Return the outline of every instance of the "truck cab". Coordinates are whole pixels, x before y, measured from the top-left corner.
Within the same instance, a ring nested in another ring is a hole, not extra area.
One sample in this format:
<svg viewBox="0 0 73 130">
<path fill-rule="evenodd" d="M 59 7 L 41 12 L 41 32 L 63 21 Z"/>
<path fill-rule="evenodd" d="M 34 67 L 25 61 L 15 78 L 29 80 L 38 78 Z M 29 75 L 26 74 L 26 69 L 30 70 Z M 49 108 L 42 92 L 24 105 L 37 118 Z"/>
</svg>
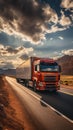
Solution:
<svg viewBox="0 0 73 130">
<path fill-rule="evenodd" d="M 61 68 L 54 60 L 50 59 L 44 59 L 46 58 L 42 59 L 44 58 L 36 60 L 33 62 L 33 67 L 32 78 L 34 90 L 35 91 L 37 90 L 35 89 L 42 90 L 56 91 L 60 89 L 60 83 L 59 85 L 60 76 Z"/>
</svg>

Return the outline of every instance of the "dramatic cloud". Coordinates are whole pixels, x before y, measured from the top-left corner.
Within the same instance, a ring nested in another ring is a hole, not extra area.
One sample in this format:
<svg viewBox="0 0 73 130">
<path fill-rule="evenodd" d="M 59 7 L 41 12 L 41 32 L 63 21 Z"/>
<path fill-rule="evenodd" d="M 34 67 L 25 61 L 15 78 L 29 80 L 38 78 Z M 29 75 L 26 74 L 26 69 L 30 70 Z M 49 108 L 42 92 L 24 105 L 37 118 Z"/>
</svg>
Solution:
<svg viewBox="0 0 73 130">
<path fill-rule="evenodd" d="M 16 67 L 20 64 L 30 56 L 51 57 L 58 57 L 63 55 L 66 53 L 72 53 L 72 52 L 68 50 L 73 47 L 72 40 L 73 42 L 73 35 L 72 37 L 73 31 L 73 0 L 28 0 L 0 0 L 0 45 L 0 66 L 6 67 L 10 65 L 10 67 Z M 62 52 L 60 51 L 63 50 Z"/>
<path fill-rule="evenodd" d="M 52 25 L 50 29 L 48 29 L 47 33 L 54 33 L 60 31 L 66 30 L 67 29 L 66 25 L 65 27 L 59 27 L 56 25 Z M 60 25 L 60 22 L 59 23 Z"/>
<path fill-rule="evenodd" d="M 62 54 L 67 55 L 73 55 L 73 49 L 68 49 L 70 50 L 62 50 Z"/>
<path fill-rule="evenodd" d="M 0 46 L 0 55 L 3 56 L 13 56 L 17 54 L 17 55 L 28 54 L 33 51 L 33 48 L 32 47 L 28 48 L 26 48 L 22 46 L 20 46 L 16 48 L 14 48 L 10 46 L 3 46 L 1 43 Z"/>
<path fill-rule="evenodd" d="M 0 67 L 6 69 L 10 68 L 14 68 L 14 66 L 11 61 L 9 62 L 2 62 L 4 63 L 0 64 Z"/>
<path fill-rule="evenodd" d="M 51 8 L 49 4 L 45 2 L 45 3 L 39 1 L 41 0 L 0 0 L 0 30 L 10 35 L 19 35 L 17 36 L 22 37 L 23 41 L 30 41 L 32 43 L 37 43 L 37 44 L 41 42 L 41 40 L 45 39 L 45 35 L 46 33 L 50 33 L 64 30 L 67 28 L 63 26 L 71 25 L 71 21 L 69 17 L 66 17 L 63 13 L 61 18 L 58 17 L 58 15 L 55 10 Z M 71 7 L 73 3 L 71 0 L 67 0 L 63 0 L 61 4 L 62 7 L 67 7 L 69 4 L 69 7 Z M 59 28 L 57 24 L 60 23 L 63 27 L 64 28 Z M 67 5 L 66 2 L 67 1 Z M 60 22 L 59 20 L 60 18 Z"/>
<path fill-rule="evenodd" d="M 51 36 L 50 40 L 52 41 L 53 39 Z"/>
<path fill-rule="evenodd" d="M 72 23 L 69 17 L 65 16 L 64 12 L 62 10 L 61 13 L 62 14 L 59 22 L 62 26 L 70 26 Z"/>
<path fill-rule="evenodd" d="M 73 0 L 62 0 L 61 7 L 66 8 L 68 9 L 73 8 Z"/>
<path fill-rule="evenodd" d="M 36 42 L 37 42 L 42 39 L 44 39 L 45 34 L 48 29 L 47 23 L 52 21 L 52 22 L 56 23 L 58 19 L 57 16 L 56 12 L 48 5 L 50 4 L 43 4 L 38 1 L 34 0 L 14 0 L 16 1 L 12 0 L 0 0 L 0 29 L 5 32 L 11 35 L 12 34 L 20 35 L 21 36 L 25 38 L 23 39 L 28 39 L 28 41 L 32 40 Z"/>
<path fill-rule="evenodd" d="M 13 58 L 9 59 L 7 58 L 3 58 L 1 62 L 0 63 L 0 68 L 6 69 L 9 68 L 15 68 L 23 62 L 23 60 L 19 58 L 15 57 L 15 59 Z"/>
<path fill-rule="evenodd" d="M 28 48 L 26 48 L 22 46 L 15 48 L 14 48 L 10 46 L 3 46 L 1 43 L 0 46 L 0 67 L 1 67 L 7 68 L 8 65 L 8 68 L 13 68 L 16 67 L 25 60 L 31 55 L 33 54 L 33 50 L 34 51 L 32 47 Z"/>
<path fill-rule="evenodd" d="M 61 36 L 57 37 L 61 40 L 65 39 Z"/>
</svg>

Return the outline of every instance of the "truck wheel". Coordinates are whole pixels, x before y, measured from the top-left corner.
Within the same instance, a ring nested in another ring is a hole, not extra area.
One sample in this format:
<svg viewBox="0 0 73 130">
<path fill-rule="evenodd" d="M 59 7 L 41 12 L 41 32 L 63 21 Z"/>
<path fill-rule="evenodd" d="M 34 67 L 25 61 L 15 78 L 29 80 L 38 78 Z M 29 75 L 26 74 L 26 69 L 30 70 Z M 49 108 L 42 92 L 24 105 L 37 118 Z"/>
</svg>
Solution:
<svg viewBox="0 0 73 130">
<path fill-rule="evenodd" d="M 26 87 L 29 87 L 29 81 L 26 81 L 25 84 Z"/>
<path fill-rule="evenodd" d="M 19 84 L 19 79 L 17 79 L 16 80 Z"/>
<path fill-rule="evenodd" d="M 33 89 L 35 93 L 36 91 L 36 87 L 37 85 L 35 80 L 33 83 Z"/>
</svg>

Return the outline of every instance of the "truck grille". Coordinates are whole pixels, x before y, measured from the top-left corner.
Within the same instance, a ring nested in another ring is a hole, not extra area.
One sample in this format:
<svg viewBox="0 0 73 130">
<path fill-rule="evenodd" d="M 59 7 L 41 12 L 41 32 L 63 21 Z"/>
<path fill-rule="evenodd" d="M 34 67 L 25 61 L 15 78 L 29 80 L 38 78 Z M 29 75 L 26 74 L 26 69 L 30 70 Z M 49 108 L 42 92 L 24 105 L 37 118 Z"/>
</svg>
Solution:
<svg viewBox="0 0 73 130">
<path fill-rule="evenodd" d="M 54 84 L 46 84 L 46 89 L 55 89 L 56 87 L 56 85 Z"/>
<path fill-rule="evenodd" d="M 45 82 L 52 81 L 56 81 L 56 76 L 45 76 L 44 79 Z"/>
</svg>

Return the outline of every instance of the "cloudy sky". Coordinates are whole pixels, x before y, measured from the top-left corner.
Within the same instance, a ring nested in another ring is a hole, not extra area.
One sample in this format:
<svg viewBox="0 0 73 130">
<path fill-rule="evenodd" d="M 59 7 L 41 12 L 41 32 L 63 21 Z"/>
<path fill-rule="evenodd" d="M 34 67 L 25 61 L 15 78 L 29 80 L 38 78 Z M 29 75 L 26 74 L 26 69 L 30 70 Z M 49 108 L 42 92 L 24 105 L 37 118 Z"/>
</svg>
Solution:
<svg viewBox="0 0 73 130">
<path fill-rule="evenodd" d="M 47 57 L 56 58 L 60 57 L 64 55 L 73 55 L 73 0 L 0 0 L 0 68 L 14 68 L 16 67 L 26 59 L 30 56 L 34 56 Z"/>
</svg>

